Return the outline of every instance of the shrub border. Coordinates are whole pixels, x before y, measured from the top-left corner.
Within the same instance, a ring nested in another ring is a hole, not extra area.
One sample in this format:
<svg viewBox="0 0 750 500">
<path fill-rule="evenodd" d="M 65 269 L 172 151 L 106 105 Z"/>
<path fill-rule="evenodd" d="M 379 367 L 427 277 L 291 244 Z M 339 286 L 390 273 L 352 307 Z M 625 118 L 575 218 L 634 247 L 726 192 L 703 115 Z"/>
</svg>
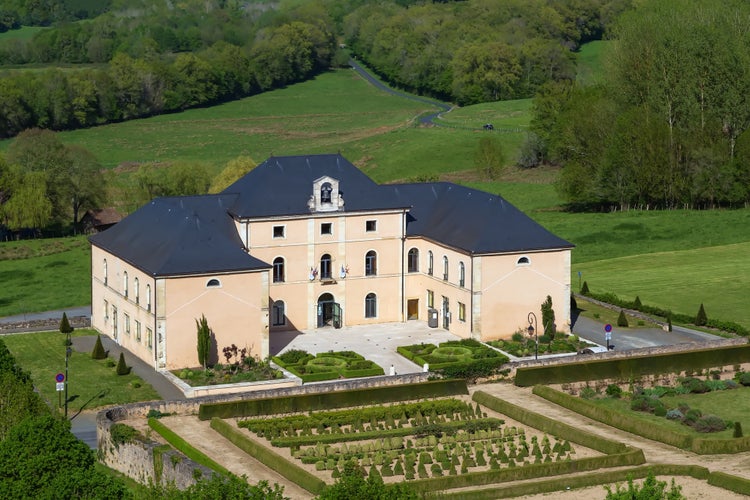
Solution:
<svg viewBox="0 0 750 500">
<path fill-rule="evenodd" d="M 218 418 L 213 417 L 210 424 L 211 428 L 227 439 L 240 449 L 289 480 L 315 495 L 322 493 L 326 486 L 325 482 L 278 454 L 258 443 L 250 437 L 248 433 L 244 433 L 234 428 L 228 423 Z"/>
<path fill-rule="evenodd" d="M 645 425 L 640 421 L 618 411 L 603 407 L 589 401 L 569 395 L 546 386 L 539 385 L 532 388 L 532 393 L 554 403 L 569 409 L 579 414 L 627 432 L 683 449 L 689 450 L 701 455 L 710 454 L 731 454 L 750 450 L 750 436 L 728 439 L 709 439 L 696 437 L 690 434 L 662 427 L 657 427 Z"/>
</svg>

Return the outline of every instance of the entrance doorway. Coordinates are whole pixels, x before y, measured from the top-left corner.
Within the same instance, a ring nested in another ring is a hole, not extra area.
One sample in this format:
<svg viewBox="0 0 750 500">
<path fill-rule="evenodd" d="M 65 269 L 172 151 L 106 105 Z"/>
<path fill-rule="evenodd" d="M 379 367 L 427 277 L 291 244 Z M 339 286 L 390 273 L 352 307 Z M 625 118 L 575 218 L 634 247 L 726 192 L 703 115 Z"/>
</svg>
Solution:
<svg viewBox="0 0 750 500">
<path fill-rule="evenodd" d="M 443 326 L 444 329 L 449 330 L 450 319 L 449 300 L 447 297 L 443 296 L 442 299 Z"/>
<path fill-rule="evenodd" d="M 317 303 L 317 327 L 333 326 L 335 328 L 341 328 L 342 324 L 342 317 L 340 304 L 336 302 L 332 294 L 328 293 L 324 293 L 319 296 Z"/>
<path fill-rule="evenodd" d="M 418 320 L 419 303 L 419 299 L 407 299 L 407 320 Z"/>
</svg>

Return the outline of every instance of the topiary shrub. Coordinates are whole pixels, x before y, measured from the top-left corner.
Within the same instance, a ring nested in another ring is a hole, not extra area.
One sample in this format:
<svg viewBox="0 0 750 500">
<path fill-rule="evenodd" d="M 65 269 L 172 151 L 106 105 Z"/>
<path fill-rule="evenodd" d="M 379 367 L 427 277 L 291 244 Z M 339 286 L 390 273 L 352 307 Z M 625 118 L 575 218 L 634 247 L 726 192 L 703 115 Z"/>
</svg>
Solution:
<svg viewBox="0 0 750 500">
<path fill-rule="evenodd" d="M 586 295 L 590 293 L 587 281 L 584 281 L 582 286 L 580 292 L 582 295 Z"/>
<path fill-rule="evenodd" d="M 121 376 L 130 374 L 131 368 L 132 367 L 128 367 L 125 362 L 124 353 L 121 352 L 120 355 L 116 368 L 116 373 Z"/>
<path fill-rule="evenodd" d="M 734 421 L 734 426 L 733 437 L 735 438 L 739 438 L 743 437 L 743 432 L 741 422 L 737 421 L 735 423 Z"/>
<path fill-rule="evenodd" d="M 638 310 L 640 311 L 642 307 L 642 304 L 640 299 L 639 296 L 636 296 L 636 297 L 633 304 L 633 309 Z"/>
<path fill-rule="evenodd" d="M 695 325 L 698 326 L 704 326 L 706 325 L 708 320 L 707 317 L 704 307 L 703 303 L 701 303 L 697 314 L 695 320 Z"/>
<path fill-rule="evenodd" d="M 628 321 L 623 311 L 622 308 L 618 317 L 617 324 L 620 327 L 628 327 L 629 325 Z"/>
<path fill-rule="evenodd" d="M 97 335 L 96 342 L 91 354 L 92 359 L 99 360 L 104 359 L 108 356 L 103 347 L 100 335 Z"/>
</svg>

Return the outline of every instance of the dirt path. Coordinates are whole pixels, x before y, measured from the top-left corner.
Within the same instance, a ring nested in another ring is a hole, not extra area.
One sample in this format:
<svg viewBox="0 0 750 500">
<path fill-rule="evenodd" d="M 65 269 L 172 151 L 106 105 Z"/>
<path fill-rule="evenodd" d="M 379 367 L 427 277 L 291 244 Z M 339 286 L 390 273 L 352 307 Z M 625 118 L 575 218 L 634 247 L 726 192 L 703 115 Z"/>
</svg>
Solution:
<svg viewBox="0 0 750 500">
<path fill-rule="evenodd" d="M 189 416 L 177 416 L 163 417 L 160 421 L 192 445 L 237 476 L 245 475 L 251 484 L 264 480 L 271 484 L 277 483 L 284 486 L 284 495 L 295 500 L 305 500 L 313 498 L 313 495 L 285 478 L 242 451 L 221 435 L 210 428 L 210 422 L 199 420 L 195 415 Z"/>
<path fill-rule="evenodd" d="M 496 396 L 509 402 L 573 426 L 581 428 L 591 433 L 609 438 L 643 450 L 648 463 L 654 464 L 659 463 L 697 465 L 705 467 L 712 471 L 721 471 L 750 479 L 750 451 L 731 455 L 700 455 L 625 432 L 587 418 L 532 394 L 530 388 L 521 388 L 508 384 L 489 384 L 471 387 L 471 391 L 480 390 Z"/>
</svg>

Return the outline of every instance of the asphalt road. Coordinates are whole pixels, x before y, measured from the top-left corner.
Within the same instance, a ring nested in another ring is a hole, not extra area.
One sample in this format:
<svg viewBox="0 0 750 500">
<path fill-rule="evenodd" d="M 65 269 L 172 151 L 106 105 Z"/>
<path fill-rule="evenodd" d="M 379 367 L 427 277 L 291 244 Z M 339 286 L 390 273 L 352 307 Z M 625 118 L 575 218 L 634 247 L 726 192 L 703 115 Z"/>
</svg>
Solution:
<svg viewBox="0 0 750 500">
<path fill-rule="evenodd" d="M 651 347 L 689 343 L 695 343 L 721 339 L 716 336 L 702 332 L 674 326 L 672 332 L 667 332 L 659 328 L 620 328 L 614 325 L 610 343 L 614 345 L 616 350 L 627 350 Z M 575 334 L 584 339 L 602 346 L 606 345 L 604 324 L 585 317 L 579 316 L 575 321 L 572 329 Z"/>
</svg>

